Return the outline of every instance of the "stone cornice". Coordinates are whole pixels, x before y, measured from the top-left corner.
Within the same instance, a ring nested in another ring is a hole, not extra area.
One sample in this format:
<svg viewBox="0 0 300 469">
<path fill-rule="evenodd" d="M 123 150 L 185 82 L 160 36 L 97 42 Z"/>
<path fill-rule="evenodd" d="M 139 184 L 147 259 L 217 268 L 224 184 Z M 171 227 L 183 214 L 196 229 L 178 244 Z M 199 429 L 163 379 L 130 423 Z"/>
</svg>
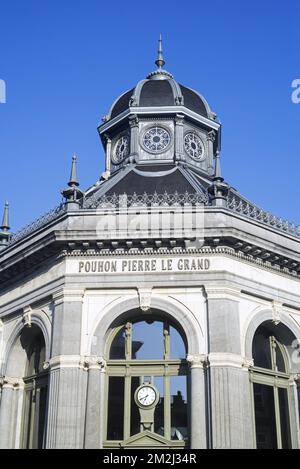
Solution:
<svg viewBox="0 0 300 469">
<path fill-rule="evenodd" d="M 66 249 L 61 252 L 60 257 L 92 257 L 143 256 L 187 255 L 224 256 L 231 257 L 246 262 L 264 269 L 273 272 L 296 279 L 300 279 L 300 264 L 293 259 L 290 260 L 282 258 L 281 263 L 272 263 L 264 258 L 265 252 L 257 248 L 256 254 L 253 246 L 253 254 L 249 255 L 230 246 L 221 246 L 213 247 L 209 246 L 199 247 L 191 247 L 187 248 L 179 246 L 153 247 L 143 245 L 132 248 L 128 242 L 127 248 L 122 248 L 122 240 L 116 242 L 111 246 L 106 248 L 99 246 L 99 248 L 94 248 L 90 245 L 84 249 L 78 247 L 71 249 Z M 292 265 L 289 268 L 284 266 Z M 292 266 L 297 270 L 292 270 Z"/>
</svg>

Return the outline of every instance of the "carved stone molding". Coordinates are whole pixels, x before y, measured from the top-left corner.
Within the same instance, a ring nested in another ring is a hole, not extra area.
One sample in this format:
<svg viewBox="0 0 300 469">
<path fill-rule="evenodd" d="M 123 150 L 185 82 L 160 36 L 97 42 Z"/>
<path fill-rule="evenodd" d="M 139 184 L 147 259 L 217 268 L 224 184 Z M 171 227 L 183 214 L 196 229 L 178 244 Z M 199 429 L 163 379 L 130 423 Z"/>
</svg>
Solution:
<svg viewBox="0 0 300 469">
<path fill-rule="evenodd" d="M 186 359 L 189 364 L 191 368 L 200 368 L 202 369 L 208 366 L 208 361 L 207 356 L 203 354 L 201 355 L 197 355 L 189 354 Z"/>
<path fill-rule="evenodd" d="M 98 370 L 102 372 L 105 372 L 106 370 L 106 361 L 103 357 L 93 356 L 87 356 L 83 358 L 83 366 L 86 371 L 93 369 L 94 370 Z"/>
<path fill-rule="evenodd" d="M 282 309 L 282 303 L 281 303 L 277 301 L 273 301 L 272 304 L 272 322 L 276 325 L 280 324 L 281 323 Z"/>
<path fill-rule="evenodd" d="M 300 385 L 300 374 L 296 374 L 295 376 L 294 374 L 294 381 L 296 384 L 298 388 Z"/>
<path fill-rule="evenodd" d="M 140 309 L 145 312 L 149 311 L 151 308 L 151 304 L 152 290 L 150 289 L 139 289 L 138 291 L 139 297 Z"/>
<path fill-rule="evenodd" d="M 23 313 L 22 320 L 24 324 L 24 326 L 30 328 L 32 325 L 32 308 L 29 306 L 25 306 L 27 307 L 23 308 Z"/>
<path fill-rule="evenodd" d="M 3 389 L 7 388 L 8 389 L 12 389 L 16 390 L 24 388 L 24 382 L 23 380 L 24 379 L 5 376 L 0 379 L 0 385 L 2 388 Z"/>
<path fill-rule="evenodd" d="M 242 365 L 243 368 L 248 371 L 250 368 L 254 366 L 254 360 L 251 358 L 249 358 L 245 357 L 243 362 Z"/>
</svg>

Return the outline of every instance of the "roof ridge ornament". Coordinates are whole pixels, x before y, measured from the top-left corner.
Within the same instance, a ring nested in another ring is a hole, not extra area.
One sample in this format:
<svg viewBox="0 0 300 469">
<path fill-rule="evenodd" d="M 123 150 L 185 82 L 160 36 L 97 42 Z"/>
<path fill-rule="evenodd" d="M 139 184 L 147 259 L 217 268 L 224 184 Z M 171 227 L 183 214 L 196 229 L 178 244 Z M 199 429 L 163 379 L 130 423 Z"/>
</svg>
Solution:
<svg viewBox="0 0 300 469">
<path fill-rule="evenodd" d="M 158 44 L 158 57 L 155 63 L 159 69 L 162 69 L 165 64 L 164 56 L 163 55 L 162 38 L 162 34 L 160 33 Z"/>
<path fill-rule="evenodd" d="M 163 69 L 165 63 L 163 51 L 162 38 L 162 34 L 160 34 L 158 42 L 158 54 L 155 63 L 157 65 L 158 69 L 150 73 L 147 77 L 147 79 L 159 80 L 168 79 L 173 79 L 173 76 L 167 71 Z"/>
<path fill-rule="evenodd" d="M 0 251 L 6 248 L 8 244 L 11 237 L 9 222 L 9 203 L 5 202 L 3 215 L 2 224 L 0 227 Z"/>
<path fill-rule="evenodd" d="M 72 162 L 70 178 L 68 185 L 69 187 L 61 192 L 65 200 L 66 207 L 68 210 L 77 209 L 79 208 L 80 201 L 84 196 L 83 192 L 79 188 L 79 184 L 77 176 L 77 156 L 74 154 L 72 158 Z"/>
<path fill-rule="evenodd" d="M 9 231 L 10 228 L 9 223 L 9 203 L 6 201 L 5 203 L 3 217 L 2 221 L 2 225 L 0 227 L 1 230 L 4 231 Z"/>
</svg>

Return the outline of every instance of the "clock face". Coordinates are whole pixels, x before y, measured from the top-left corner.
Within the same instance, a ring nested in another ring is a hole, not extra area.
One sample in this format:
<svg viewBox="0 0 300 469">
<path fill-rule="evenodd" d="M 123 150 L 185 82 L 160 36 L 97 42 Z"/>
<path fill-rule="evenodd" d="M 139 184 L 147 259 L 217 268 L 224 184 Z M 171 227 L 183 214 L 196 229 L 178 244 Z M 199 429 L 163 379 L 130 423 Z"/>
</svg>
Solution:
<svg viewBox="0 0 300 469">
<path fill-rule="evenodd" d="M 169 145 L 171 141 L 171 137 L 169 132 L 163 127 L 155 126 L 146 131 L 143 138 L 143 144 L 146 150 L 148 150 L 153 153 L 160 153 L 164 151 Z"/>
<path fill-rule="evenodd" d="M 197 134 L 193 132 L 190 132 L 185 135 L 184 142 L 184 147 L 187 154 L 192 158 L 197 161 L 201 161 L 204 159 L 205 155 L 204 145 L 201 139 Z"/>
<path fill-rule="evenodd" d="M 117 140 L 112 157 L 112 162 L 115 164 L 119 164 L 129 155 L 130 149 L 130 141 L 128 136 L 126 135 L 123 136 Z"/>
<path fill-rule="evenodd" d="M 137 393 L 136 398 L 139 404 L 145 407 L 151 406 L 156 400 L 157 396 L 157 392 L 156 391 L 153 387 L 145 385 L 140 388 Z"/>
</svg>

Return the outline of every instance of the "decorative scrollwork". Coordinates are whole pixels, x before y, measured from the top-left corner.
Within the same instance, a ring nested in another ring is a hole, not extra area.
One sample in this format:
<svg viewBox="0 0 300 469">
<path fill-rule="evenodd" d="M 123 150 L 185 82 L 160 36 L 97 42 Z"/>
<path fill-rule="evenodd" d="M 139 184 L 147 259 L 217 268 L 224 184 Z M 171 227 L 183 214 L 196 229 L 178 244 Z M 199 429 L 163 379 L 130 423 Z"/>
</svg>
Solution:
<svg viewBox="0 0 300 469">
<path fill-rule="evenodd" d="M 242 215 L 272 227 L 276 229 L 290 234 L 297 237 L 300 237 L 300 226 L 296 226 L 295 224 L 282 219 L 281 217 L 277 217 L 259 208 L 238 196 L 231 194 L 227 200 L 227 208 Z"/>
</svg>

